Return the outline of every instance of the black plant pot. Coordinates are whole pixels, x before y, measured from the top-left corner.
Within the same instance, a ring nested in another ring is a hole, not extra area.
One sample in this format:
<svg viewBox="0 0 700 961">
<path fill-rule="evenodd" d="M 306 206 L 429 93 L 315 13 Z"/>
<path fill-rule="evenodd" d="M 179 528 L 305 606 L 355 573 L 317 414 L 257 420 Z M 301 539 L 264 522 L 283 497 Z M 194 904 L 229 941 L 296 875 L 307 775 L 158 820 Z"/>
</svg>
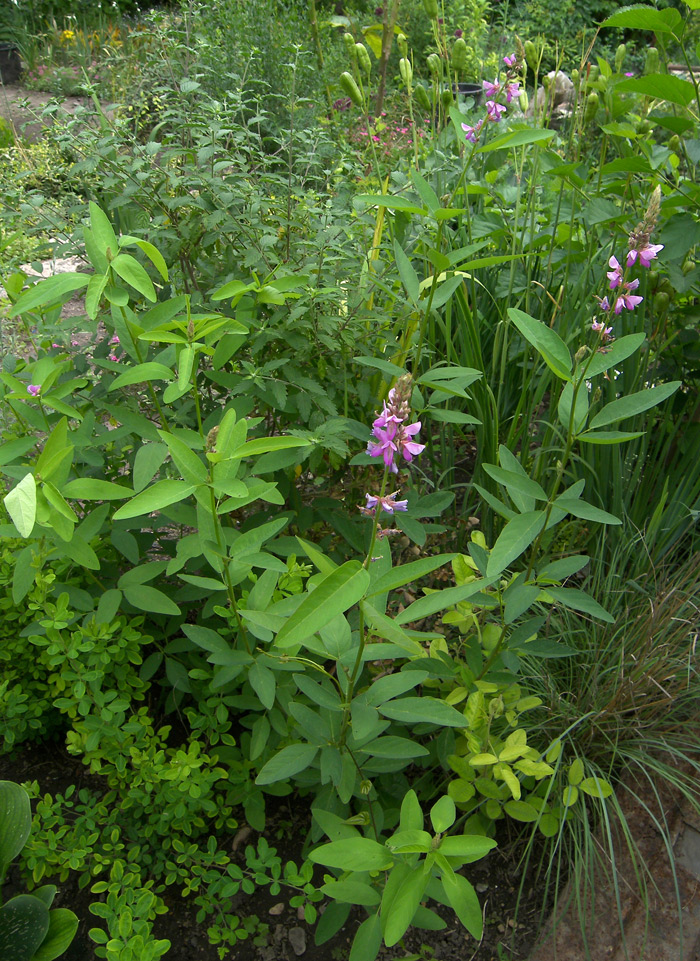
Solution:
<svg viewBox="0 0 700 961">
<path fill-rule="evenodd" d="M 483 92 L 482 85 L 469 82 L 461 82 L 452 85 L 452 94 L 462 98 L 473 98 L 476 106 L 481 102 Z"/>
<path fill-rule="evenodd" d="M 18 49 L 11 44 L 0 44 L 0 78 L 4 84 L 13 84 L 18 81 L 22 71 L 22 65 Z"/>
</svg>

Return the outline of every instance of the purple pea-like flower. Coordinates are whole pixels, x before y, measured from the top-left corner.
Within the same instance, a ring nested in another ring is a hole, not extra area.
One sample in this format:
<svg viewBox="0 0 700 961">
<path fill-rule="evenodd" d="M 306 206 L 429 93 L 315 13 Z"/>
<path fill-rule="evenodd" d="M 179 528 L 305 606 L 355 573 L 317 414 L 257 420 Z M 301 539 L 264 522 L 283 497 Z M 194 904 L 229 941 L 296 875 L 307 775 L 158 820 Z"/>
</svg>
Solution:
<svg viewBox="0 0 700 961">
<path fill-rule="evenodd" d="M 611 291 L 621 285 L 624 271 L 614 255 L 609 260 L 609 266 L 613 269 L 606 274 L 609 280 L 609 286 Z"/>
<path fill-rule="evenodd" d="M 592 329 L 593 331 L 601 334 L 601 338 L 603 342 L 607 342 L 613 339 L 613 330 L 612 326 L 606 327 L 604 323 L 593 320 Z"/>
<path fill-rule="evenodd" d="M 659 252 L 664 249 L 664 245 L 652 245 L 647 243 L 643 247 L 629 250 L 626 263 L 628 267 L 633 266 L 638 260 L 641 267 L 649 268 L 652 260 L 656 258 Z"/>
<path fill-rule="evenodd" d="M 120 344 L 120 340 L 118 335 L 114 334 L 109 341 L 109 345 L 118 345 Z"/>
<path fill-rule="evenodd" d="M 369 494 L 365 494 L 366 504 L 359 508 L 362 514 L 373 517 L 377 510 L 392 514 L 396 511 L 407 511 L 408 507 L 408 500 L 396 500 L 399 491 L 396 491 L 391 494 L 383 496 L 374 496 Z"/>
<path fill-rule="evenodd" d="M 28 384 L 27 391 L 31 396 L 35 397 L 39 395 L 41 391 L 41 385 Z"/>
<path fill-rule="evenodd" d="M 639 285 L 639 279 L 634 280 L 623 285 L 623 290 L 616 300 L 614 311 L 617 316 L 625 309 L 630 311 L 634 310 L 636 306 L 643 302 L 643 297 L 631 294 L 630 291 L 636 290 Z"/>
<path fill-rule="evenodd" d="M 464 130 L 466 139 L 471 143 L 475 143 L 481 131 L 483 121 L 481 119 L 476 126 L 472 126 L 462 123 L 462 129 Z"/>
<path fill-rule="evenodd" d="M 493 83 L 486 81 L 482 81 L 482 86 L 485 94 L 488 98 L 492 98 L 498 95 L 501 88 L 501 86 L 498 80 L 494 79 Z"/>
<path fill-rule="evenodd" d="M 513 55 L 507 55 L 503 57 L 503 62 L 506 66 L 510 67 L 514 67 L 517 62 L 517 57 L 514 53 Z"/>
<path fill-rule="evenodd" d="M 506 106 L 497 103 L 489 99 L 486 103 L 488 118 L 493 122 L 500 122 L 503 116 L 506 112 Z"/>
<path fill-rule="evenodd" d="M 509 103 L 514 99 L 519 96 L 520 92 L 520 86 L 518 81 L 516 81 L 506 85 L 506 102 Z"/>
</svg>

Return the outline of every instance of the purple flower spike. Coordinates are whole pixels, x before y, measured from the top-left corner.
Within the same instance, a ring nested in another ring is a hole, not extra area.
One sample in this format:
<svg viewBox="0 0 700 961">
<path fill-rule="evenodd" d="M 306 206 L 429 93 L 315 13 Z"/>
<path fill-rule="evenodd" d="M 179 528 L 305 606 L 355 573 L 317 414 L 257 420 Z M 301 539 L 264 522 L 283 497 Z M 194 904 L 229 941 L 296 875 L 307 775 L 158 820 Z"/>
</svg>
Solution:
<svg viewBox="0 0 700 961">
<path fill-rule="evenodd" d="M 27 391 L 31 396 L 35 397 L 39 395 L 41 390 L 41 386 L 37 385 L 29 384 L 27 387 Z"/>
</svg>

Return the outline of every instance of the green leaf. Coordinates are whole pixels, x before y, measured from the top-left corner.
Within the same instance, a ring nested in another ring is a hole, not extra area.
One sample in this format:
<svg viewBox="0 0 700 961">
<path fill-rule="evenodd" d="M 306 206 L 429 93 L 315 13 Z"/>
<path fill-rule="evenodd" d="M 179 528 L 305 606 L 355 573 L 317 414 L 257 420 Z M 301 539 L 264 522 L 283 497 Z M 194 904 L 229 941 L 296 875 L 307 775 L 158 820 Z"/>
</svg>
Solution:
<svg viewBox="0 0 700 961">
<path fill-rule="evenodd" d="M 478 579 L 465 585 L 434 591 L 418 599 L 397 615 L 393 620 L 394 624 L 399 625 L 418 620 L 466 600 L 486 589 L 493 583 L 496 578 L 491 579 Z"/>
<path fill-rule="evenodd" d="M 618 365 L 638 350 L 647 338 L 644 332 L 623 336 L 607 347 L 605 353 L 598 352 L 591 360 L 586 369 L 586 378 L 591 379 L 595 376 Z"/>
<path fill-rule="evenodd" d="M 142 445 L 138 450 L 134 459 L 132 474 L 134 490 L 138 492 L 142 491 L 153 478 L 161 466 L 168 454 L 168 449 L 166 445 L 161 443 L 148 443 Z"/>
<path fill-rule="evenodd" d="M 440 209 L 440 201 L 435 192 L 418 170 L 414 169 L 412 172 L 411 177 L 418 193 L 424 204 L 428 209 L 433 214 Z"/>
<path fill-rule="evenodd" d="M 458 555 L 454 554 L 444 554 L 425 558 L 402 565 L 389 571 L 378 579 L 372 586 L 371 592 L 367 595 L 368 599 L 378 594 L 382 594 L 412 582 L 451 562 Z"/>
<path fill-rule="evenodd" d="M 677 38 L 681 35 L 677 32 L 682 31 L 683 20 L 678 11 L 672 8 L 657 10 L 646 5 L 631 5 L 616 12 L 602 22 L 601 27 L 621 28 L 674 34 Z"/>
<path fill-rule="evenodd" d="M 567 497 L 566 492 L 555 499 L 553 506 L 554 508 L 565 511 L 576 517 L 599 523 L 615 525 L 623 523 L 619 518 L 588 503 L 574 497 Z"/>
<path fill-rule="evenodd" d="M 680 105 L 686 107 L 694 99 L 695 95 L 693 84 L 688 81 L 676 76 L 667 74 L 651 74 L 646 76 L 631 78 L 617 84 L 616 91 L 637 93 L 660 100 Z"/>
<path fill-rule="evenodd" d="M 97 317 L 100 303 L 109 279 L 108 274 L 96 274 L 90 277 L 87 289 L 85 300 L 85 310 L 88 317 L 93 320 Z"/>
<path fill-rule="evenodd" d="M 529 803 L 519 800 L 510 800 L 504 804 L 504 809 L 509 816 L 520 822 L 528 823 L 537 821 L 539 816 L 538 811 Z"/>
<path fill-rule="evenodd" d="M 327 625 L 339 614 L 343 613 L 363 597 L 370 581 L 370 575 L 359 562 L 354 560 L 347 562 L 323 578 L 311 593 L 307 594 L 300 605 L 287 621 L 276 637 L 276 645 L 286 647 L 302 642 Z"/>
<path fill-rule="evenodd" d="M 318 747 L 314 745 L 298 743 L 285 747 L 269 760 L 263 767 L 257 777 L 255 783 L 261 786 L 288 779 L 306 769 L 313 761 L 318 751 Z"/>
<path fill-rule="evenodd" d="M 20 297 L 8 313 L 8 317 L 14 317 L 41 306 L 55 303 L 61 300 L 67 295 L 86 286 L 89 282 L 90 275 L 79 273 L 67 273 L 58 274 L 37 283 L 24 293 Z"/>
<path fill-rule="evenodd" d="M 412 868 L 407 864 L 401 863 L 394 866 L 387 880 L 382 900 L 381 921 L 386 947 L 392 947 L 401 939 L 410 925 L 423 897 L 431 874 L 421 865 Z"/>
<path fill-rule="evenodd" d="M 140 364 L 130 368 L 114 380 L 109 387 L 109 392 L 121 387 L 148 381 L 161 380 L 171 381 L 174 377 L 173 372 L 167 367 L 162 364 L 154 362 L 147 362 L 149 363 Z"/>
<path fill-rule="evenodd" d="M 583 791 L 590 796 L 601 799 L 605 799 L 609 797 L 613 794 L 613 788 L 607 780 L 595 777 L 584 778 L 578 786 Z"/>
<path fill-rule="evenodd" d="M 443 873 L 441 880 L 444 891 L 450 904 L 461 923 L 477 941 L 480 941 L 483 934 L 483 920 L 481 908 L 474 888 L 466 878 L 459 874 L 451 874 Z"/>
<path fill-rule="evenodd" d="M 351 904 L 366 906 L 374 906 L 380 903 L 380 896 L 378 890 L 365 882 L 350 878 L 327 882 L 319 889 L 329 897 Z"/>
<path fill-rule="evenodd" d="M 5 780 L 0 780 L 0 883 L 4 880 L 5 873 L 11 862 L 17 857 L 24 847 L 30 835 L 32 819 L 30 800 L 26 790 L 20 784 Z"/>
<path fill-rule="evenodd" d="M 158 482 L 152 486 L 136 495 L 126 504 L 119 508 L 113 516 L 113 520 L 126 519 L 141 516 L 164 508 L 185 499 L 194 491 L 195 487 L 183 481 L 171 479 L 166 479 Z"/>
<path fill-rule="evenodd" d="M 428 696 L 408 697 L 390 701 L 379 707 L 379 712 L 386 717 L 410 725 L 418 723 L 428 723 L 438 726 L 464 728 L 468 726 L 465 717 L 453 707 L 444 701 Z"/>
<path fill-rule="evenodd" d="M 380 920 L 378 914 L 374 914 L 363 922 L 358 929 L 354 938 L 348 961 L 375 961 L 381 946 L 382 937 Z"/>
<path fill-rule="evenodd" d="M 380 358 L 364 356 L 353 357 L 353 362 L 365 366 L 380 370 L 392 377 L 399 377 L 405 374 L 405 369 Z"/>
<path fill-rule="evenodd" d="M 155 303 L 157 299 L 156 293 L 152 282 L 145 269 L 135 258 L 128 254 L 120 253 L 111 261 L 110 266 L 123 280 L 140 293 L 148 300 Z"/>
<path fill-rule="evenodd" d="M 476 153 L 481 153 L 488 152 L 500 149 L 511 148 L 528 144 L 548 141 L 555 136 L 555 131 L 535 128 L 529 128 L 510 132 L 484 144 L 477 149 Z"/>
<path fill-rule="evenodd" d="M 516 308 L 508 308 L 508 315 L 514 324 L 523 336 L 540 354 L 548 366 L 559 378 L 567 381 L 571 381 L 572 362 L 569 349 L 556 332 L 546 325 Z"/>
<path fill-rule="evenodd" d="M 396 262 L 403 285 L 411 301 L 417 306 L 420 294 L 419 289 L 419 279 L 408 257 L 399 244 L 398 241 L 394 240 L 394 253 Z"/>
<path fill-rule="evenodd" d="M 16 961 L 31 961 L 49 930 L 49 912 L 45 904 L 39 899 L 31 895 L 19 895 L 6 902 L 0 909 L 0 958 Z"/>
<path fill-rule="evenodd" d="M 144 585 L 131 585 L 124 587 L 123 592 L 127 601 L 139 610 L 168 615 L 177 615 L 181 613 L 180 608 L 163 592 L 155 588 Z"/>
<path fill-rule="evenodd" d="M 408 213 L 415 213 L 428 214 L 427 208 L 419 207 L 413 202 L 403 197 L 380 194 L 382 195 L 358 195 L 353 200 L 353 206 L 358 207 L 363 205 L 370 206 L 378 206 L 393 210 L 402 210 Z"/>
<path fill-rule="evenodd" d="M 272 451 L 277 451 L 293 448 L 307 447 L 311 445 L 311 441 L 293 436 L 275 436 L 257 438 L 247 442 L 234 451 L 233 456 L 237 459 L 250 456 L 254 456 Z"/>
<path fill-rule="evenodd" d="M 433 829 L 436 834 L 443 834 L 453 825 L 456 818 L 456 808 L 453 799 L 447 795 L 443 795 L 432 807 L 430 811 L 430 818 Z"/>
<path fill-rule="evenodd" d="M 475 835 L 455 835 L 443 838 L 438 849 L 444 856 L 458 858 L 465 863 L 470 863 L 482 858 L 498 845 L 494 839 Z"/>
<path fill-rule="evenodd" d="M 91 478 L 78 478 L 68 482 L 62 489 L 63 496 L 84 500 L 97 500 L 101 501 L 127 498 L 134 494 L 132 490 L 124 486 L 107 481 Z"/>
<path fill-rule="evenodd" d="M 393 698 L 405 693 L 424 681 L 430 675 L 425 671 L 408 670 L 388 675 L 378 678 L 364 694 L 367 703 L 372 705 L 377 706 Z"/>
<path fill-rule="evenodd" d="M 170 432 L 159 430 L 159 435 L 168 448 L 173 461 L 183 478 L 188 484 L 201 485 L 207 482 L 209 475 L 207 468 L 194 451 L 182 440 Z"/>
<path fill-rule="evenodd" d="M 393 857 L 385 846 L 369 838 L 359 837 L 343 839 L 322 845 L 309 853 L 309 859 L 314 862 L 329 867 L 338 868 L 344 871 L 365 871 L 386 870 L 393 865 Z"/>
<path fill-rule="evenodd" d="M 547 586 L 544 590 L 556 601 L 571 609 L 589 614 L 608 623 L 614 623 L 614 618 L 596 601 L 586 593 L 578 589 L 562 587 L 551 587 Z"/>
<path fill-rule="evenodd" d="M 63 955 L 72 942 L 77 932 L 79 921 L 75 913 L 69 909 L 60 908 L 49 911 L 49 928 L 39 948 L 32 957 L 32 961 L 53 961 Z"/>
<path fill-rule="evenodd" d="M 513 491 L 534 499 L 547 501 L 548 497 L 546 493 L 538 483 L 527 476 L 489 464 L 483 464 L 484 471 L 500 484 L 507 488 L 509 495 Z"/>
<path fill-rule="evenodd" d="M 574 395 L 574 384 L 569 382 L 564 385 L 558 404 L 557 413 L 559 421 L 568 432 L 572 420 L 572 407 Z M 585 425 L 588 414 L 589 406 L 588 391 L 584 384 L 576 393 L 576 402 L 573 417 L 573 434 L 579 432 Z"/>
<path fill-rule="evenodd" d="M 167 265 L 162 255 L 154 245 L 148 241 L 130 236 L 123 236 L 119 238 L 119 247 L 137 245 L 151 261 L 158 271 L 164 281 L 168 282 L 168 270 Z"/>
<path fill-rule="evenodd" d="M 576 437 L 578 441 L 595 444 L 608 445 L 619 444 L 638 437 L 643 436 L 644 432 L 599 431 L 593 432 L 588 431 Z"/>
<path fill-rule="evenodd" d="M 428 755 L 429 751 L 412 739 L 392 735 L 381 737 L 364 745 L 357 750 L 376 757 L 395 759 L 411 759 Z"/>
<path fill-rule="evenodd" d="M 89 204 L 90 226 L 92 237 L 103 255 L 109 250 L 112 256 L 116 256 L 118 249 L 118 242 L 117 237 L 109 219 L 104 211 L 95 203 L 91 201 Z"/>
<path fill-rule="evenodd" d="M 673 394 L 681 386 L 681 382 L 676 381 L 665 384 L 661 384 L 639 392 L 623 396 L 609 403 L 590 420 L 589 429 L 594 430 L 599 427 L 603 427 L 629 417 L 633 416 L 661 403 Z"/>
<path fill-rule="evenodd" d="M 530 546 L 544 526 L 546 515 L 544 511 L 533 511 L 514 517 L 507 522 L 491 551 L 488 561 L 487 574 L 489 578 L 497 576 L 504 570 Z"/>
<path fill-rule="evenodd" d="M 19 482 L 4 498 L 3 501 L 12 521 L 20 535 L 25 538 L 30 536 L 34 527 L 36 516 L 36 482 L 32 473 L 28 473 Z"/>
<path fill-rule="evenodd" d="M 252 665 L 248 673 L 248 680 L 263 706 L 267 710 L 271 710 L 275 703 L 276 682 L 274 673 L 258 661 Z"/>
</svg>

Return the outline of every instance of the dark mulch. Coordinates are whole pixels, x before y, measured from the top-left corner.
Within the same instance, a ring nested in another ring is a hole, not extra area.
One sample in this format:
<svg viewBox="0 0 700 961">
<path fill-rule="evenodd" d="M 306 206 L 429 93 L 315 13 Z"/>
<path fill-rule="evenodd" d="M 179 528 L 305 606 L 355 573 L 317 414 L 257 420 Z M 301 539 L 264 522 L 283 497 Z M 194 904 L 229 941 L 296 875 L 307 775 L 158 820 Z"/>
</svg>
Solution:
<svg viewBox="0 0 700 961">
<path fill-rule="evenodd" d="M 523 846 L 505 836 L 499 838 L 499 847 L 483 861 L 468 866 L 468 876 L 477 889 L 484 910 L 485 924 L 483 941 L 478 945 L 447 909 L 440 909 L 448 927 L 440 932 L 411 930 L 397 947 L 380 951 L 379 961 L 397 961 L 410 958 L 422 961 L 521 961 L 529 955 L 543 914 L 539 884 L 525 884 L 519 898 L 522 874 L 519 862 Z M 253 895 L 236 897 L 233 909 L 242 918 L 254 914 L 260 919 L 259 933 L 226 951 L 223 961 L 293 961 L 300 956 L 306 961 L 347 961 L 354 933 L 365 914 L 352 914 L 345 926 L 333 939 L 318 947 L 314 943 L 314 929 L 298 917 L 297 909 L 290 906 L 284 889 L 276 896 L 271 896 L 266 888 L 257 888 Z M 13 756 L 0 756 L 0 778 L 20 781 L 38 780 L 41 793 L 62 794 L 70 784 L 95 790 L 100 784 L 77 759 L 65 753 L 60 744 L 32 745 Z M 160 893 L 169 911 L 155 922 L 155 935 L 172 941 L 167 961 L 219 961 L 218 949 L 208 943 L 205 924 L 196 923 L 197 908 L 174 887 Z M 89 905 L 98 898 L 86 888 L 79 889 L 76 873 L 64 882 L 57 882 L 59 890 L 54 906 L 70 907 L 80 917 L 80 928 L 63 961 L 97 961 L 93 943 L 88 937 L 89 930 L 102 922 L 89 912 Z M 298 864 L 308 822 L 306 801 L 295 807 L 293 799 L 286 799 L 268 821 L 265 837 L 284 861 L 292 859 Z M 18 870 L 12 870 L 4 892 L 6 898 L 20 889 Z M 245 843 L 255 842 L 254 833 Z"/>
</svg>

